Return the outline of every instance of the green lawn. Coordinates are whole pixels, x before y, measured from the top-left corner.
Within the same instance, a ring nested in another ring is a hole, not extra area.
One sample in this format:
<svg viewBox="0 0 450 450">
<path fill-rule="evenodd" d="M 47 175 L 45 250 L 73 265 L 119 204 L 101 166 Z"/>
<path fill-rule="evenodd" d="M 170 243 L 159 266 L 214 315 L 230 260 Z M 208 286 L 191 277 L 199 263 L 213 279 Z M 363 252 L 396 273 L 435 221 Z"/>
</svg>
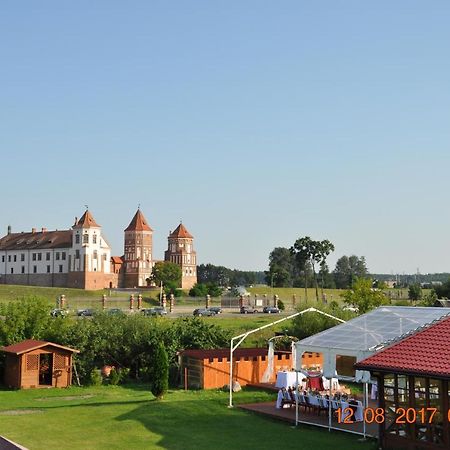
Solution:
<svg viewBox="0 0 450 450">
<path fill-rule="evenodd" d="M 350 450 L 357 449 L 376 449 L 374 442 L 361 442 L 355 436 L 302 426 L 296 429 L 288 424 L 267 419 L 238 409 L 227 409 L 227 393 L 218 391 L 171 391 L 162 402 L 154 401 L 146 386 L 132 385 L 128 387 L 102 387 L 15 391 L 0 391 L 0 434 L 33 450 L 44 449 L 161 449 L 272 449 L 276 448 L 325 449 L 331 448 Z M 259 391 L 245 390 L 235 395 L 235 403 L 274 400 L 274 395 Z"/>
</svg>

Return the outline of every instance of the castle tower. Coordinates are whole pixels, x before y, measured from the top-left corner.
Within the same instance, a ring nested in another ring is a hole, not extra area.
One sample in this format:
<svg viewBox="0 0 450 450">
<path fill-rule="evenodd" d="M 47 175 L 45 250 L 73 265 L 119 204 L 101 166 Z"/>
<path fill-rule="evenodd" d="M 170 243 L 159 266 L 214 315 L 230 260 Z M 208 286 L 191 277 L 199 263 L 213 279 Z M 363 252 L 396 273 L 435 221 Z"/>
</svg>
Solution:
<svg viewBox="0 0 450 450">
<path fill-rule="evenodd" d="M 102 289 L 110 286 L 114 278 L 110 272 L 110 249 L 109 245 L 102 234 L 101 226 L 95 220 L 89 210 L 86 210 L 82 217 L 78 220 L 76 220 L 72 228 L 72 247 L 69 253 L 68 274 L 68 286 L 85 289 Z"/>
<path fill-rule="evenodd" d="M 139 208 L 128 226 L 125 230 L 124 251 L 124 286 L 128 288 L 148 285 L 148 280 L 151 275 L 153 266 L 152 251 L 152 234 L 153 232 Z"/>
<path fill-rule="evenodd" d="M 165 253 L 165 261 L 167 261 L 178 264 L 182 270 L 182 276 L 181 289 L 189 289 L 197 283 L 196 257 L 196 253 L 193 248 L 193 236 L 188 231 L 182 223 L 168 236 L 168 249 Z"/>
</svg>

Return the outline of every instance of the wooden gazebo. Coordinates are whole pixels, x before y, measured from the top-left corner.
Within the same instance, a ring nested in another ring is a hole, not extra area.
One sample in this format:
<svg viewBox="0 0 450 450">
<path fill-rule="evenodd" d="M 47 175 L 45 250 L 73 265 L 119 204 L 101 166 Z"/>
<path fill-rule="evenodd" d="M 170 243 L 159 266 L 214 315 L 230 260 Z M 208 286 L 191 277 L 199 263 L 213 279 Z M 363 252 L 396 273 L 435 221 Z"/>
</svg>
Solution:
<svg viewBox="0 0 450 450">
<path fill-rule="evenodd" d="M 67 387 L 71 385 L 72 379 L 73 354 L 80 351 L 57 344 L 45 341 L 33 340 L 25 340 L 25 341 L 2 348 L 0 350 L 6 354 L 4 381 L 7 386 L 13 388 L 34 388 Z"/>
<path fill-rule="evenodd" d="M 370 371 L 372 377 L 377 378 L 379 408 L 376 420 L 379 425 L 379 437 L 382 449 L 421 450 L 448 450 L 450 446 L 450 347 L 449 343 L 450 327 L 450 316 L 446 317 L 410 335 L 368 358 L 355 364 L 356 369 Z M 375 418 L 371 411 L 365 417 L 371 420 Z"/>
</svg>

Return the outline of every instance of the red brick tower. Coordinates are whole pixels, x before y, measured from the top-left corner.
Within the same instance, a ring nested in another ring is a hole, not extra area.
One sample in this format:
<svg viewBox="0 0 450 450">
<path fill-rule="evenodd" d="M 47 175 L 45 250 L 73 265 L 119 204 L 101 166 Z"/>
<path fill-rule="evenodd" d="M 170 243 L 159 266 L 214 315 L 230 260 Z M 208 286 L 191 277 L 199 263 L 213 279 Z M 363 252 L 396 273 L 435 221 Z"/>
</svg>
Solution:
<svg viewBox="0 0 450 450">
<path fill-rule="evenodd" d="M 165 254 L 165 261 L 167 261 L 178 264 L 182 270 L 182 276 L 181 289 L 189 289 L 197 283 L 196 256 L 193 246 L 193 236 L 188 231 L 182 223 L 168 236 L 168 248 Z"/>
<path fill-rule="evenodd" d="M 148 285 L 148 280 L 151 274 L 153 265 L 152 244 L 152 230 L 139 208 L 128 226 L 125 230 L 124 251 L 124 287 L 128 288 Z"/>
</svg>

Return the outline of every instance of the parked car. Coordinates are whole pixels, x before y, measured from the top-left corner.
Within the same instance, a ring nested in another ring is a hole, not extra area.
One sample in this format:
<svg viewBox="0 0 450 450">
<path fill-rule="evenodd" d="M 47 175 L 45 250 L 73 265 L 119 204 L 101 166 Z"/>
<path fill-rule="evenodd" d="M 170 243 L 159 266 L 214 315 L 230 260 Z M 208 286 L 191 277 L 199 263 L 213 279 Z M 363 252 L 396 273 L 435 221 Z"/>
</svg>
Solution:
<svg viewBox="0 0 450 450">
<path fill-rule="evenodd" d="M 77 316 L 84 317 L 89 316 L 93 316 L 95 311 L 92 309 L 78 309 L 77 312 Z"/>
<path fill-rule="evenodd" d="M 141 314 L 145 315 L 146 316 L 160 316 L 167 315 L 167 310 L 162 307 L 158 306 L 158 307 L 147 308 L 141 309 Z"/>
<path fill-rule="evenodd" d="M 240 309 L 240 313 L 243 314 L 252 314 L 260 312 L 256 309 L 250 306 L 242 306 Z"/>
<path fill-rule="evenodd" d="M 113 316 L 117 316 L 124 315 L 124 312 L 119 308 L 111 308 L 106 311 L 107 314 Z"/>
<path fill-rule="evenodd" d="M 280 313 L 280 309 L 275 307 L 267 306 L 265 308 L 264 306 L 263 312 L 266 313 L 270 314 L 275 313 Z"/>
<path fill-rule="evenodd" d="M 50 313 L 52 317 L 65 317 L 68 315 L 68 311 L 63 309 L 58 308 L 54 308 Z"/>
<path fill-rule="evenodd" d="M 193 315 L 198 317 L 205 316 L 215 316 L 216 314 L 216 313 L 206 308 L 198 308 L 193 311 Z"/>
<path fill-rule="evenodd" d="M 209 307 L 208 309 L 216 314 L 220 314 L 222 313 L 222 309 L 219 307 Z"/>
</svg>

